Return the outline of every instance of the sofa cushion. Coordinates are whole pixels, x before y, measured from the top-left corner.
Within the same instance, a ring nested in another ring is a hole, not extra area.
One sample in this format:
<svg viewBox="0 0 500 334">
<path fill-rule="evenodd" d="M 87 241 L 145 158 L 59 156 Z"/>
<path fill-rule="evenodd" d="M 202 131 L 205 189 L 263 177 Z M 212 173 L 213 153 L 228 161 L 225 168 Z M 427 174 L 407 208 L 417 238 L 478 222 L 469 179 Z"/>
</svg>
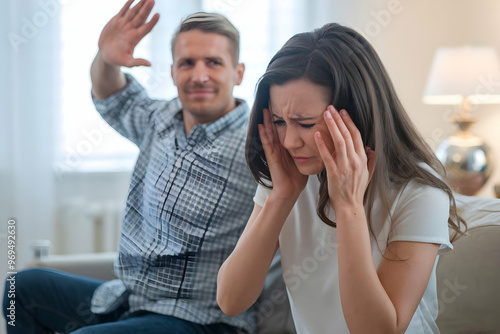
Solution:
<svg viewBox="0 0 500 334">
<path fill-rule="evenodd" d="M 455 333 L 499 333 L 500 327 L 500 226 L 480 226 L 469 231 L 469 235 L 463 237 L 454 243 L 454 250 L 441 256 L 437 266 L 437 286 L 439 309 L 437 324 L 442 334 Z"/>
</svg>

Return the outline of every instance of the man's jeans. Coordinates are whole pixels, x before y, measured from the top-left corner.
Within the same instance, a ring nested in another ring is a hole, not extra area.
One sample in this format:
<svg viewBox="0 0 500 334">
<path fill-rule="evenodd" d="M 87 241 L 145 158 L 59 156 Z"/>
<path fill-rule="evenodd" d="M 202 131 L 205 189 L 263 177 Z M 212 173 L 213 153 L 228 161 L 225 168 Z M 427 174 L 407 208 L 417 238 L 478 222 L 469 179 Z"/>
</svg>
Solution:
<svg viewBox="0 0 500 334">
<path fill-rule="evenodd" d="M 111 334 L 146 333 L 151 334 L 160 333 L 164 334 L 175 333 L 213 333 L 232 334 L 236 333 L 236 329 L 224 324 L 200 325 L 170 316 L 146 312 L 140 312 L 124 315 L 127 305 L 107 315 L 96 315 L 90 311 L 90 302 L 94 291 L 103 281 L 74 275 L 48 269 L 32 268 L 20 272 L 14 277 L 8 277 L 3 302 L 3 312 L 6 319 L 8 334 L 44 334 L 53 332 L 83 334 L 89 333 L 96 334 L 102 333 Z M 9 296 L 11 282 L 15 282 L 15 292 L 10 291 L 15 297 Z M 13 308 L 11 300 L 16 300 Z"/>
</svg>

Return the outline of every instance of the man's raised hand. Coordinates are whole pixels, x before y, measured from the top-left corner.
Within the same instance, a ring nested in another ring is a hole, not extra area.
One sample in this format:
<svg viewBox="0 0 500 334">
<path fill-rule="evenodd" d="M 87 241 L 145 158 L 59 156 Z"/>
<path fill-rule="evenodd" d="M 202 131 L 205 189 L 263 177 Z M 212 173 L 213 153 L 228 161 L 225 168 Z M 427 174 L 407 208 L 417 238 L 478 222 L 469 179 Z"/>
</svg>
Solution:
<svg viewBox="0 0 500 334">
<path fill-rule="evenodd" d="M 159 13 L 155 14 L 148 23 L 146 21 L 154 5 L 154 0 L 142 0 L 133 7 L 130 7 L 134 0 L 128 0 L 118 14 L 113 17 L 106 25 L 102 31 L 98 42 L 99 50 L 103 60 L 109 64 L 128 67 L 141 66 L 151 66 L 150 62 L 144 59 L 133 57 L 133 53 L 136 46 L 142 39 L 146 35 L 149 33 L 159 20 Z"/>
</svg>

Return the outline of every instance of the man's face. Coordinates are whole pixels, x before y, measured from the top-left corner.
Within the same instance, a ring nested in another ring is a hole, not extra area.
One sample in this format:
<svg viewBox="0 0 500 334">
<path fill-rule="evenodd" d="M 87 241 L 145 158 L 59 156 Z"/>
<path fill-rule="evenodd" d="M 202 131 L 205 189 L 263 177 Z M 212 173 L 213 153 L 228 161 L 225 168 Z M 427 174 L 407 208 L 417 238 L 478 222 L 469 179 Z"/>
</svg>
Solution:
<svg viewBox="0 0 500 334">
<path fill-rule="evenodd" d="M 176 40 L 173 55 L 173 64 L 171 68 L 171 73 L 174 83 L 177 87 L 179 96 L 183 106 L 183 116 L 187 133 L 195 124 L 212 122 L 226 114 L 235 107 L 235 101 L 232 94 L 234 86 L 240 84 L 243 78 L 244 64 L 233 64 L 230 40 L 226 36 L 213 33 L 206 33 L 199 30 L 192 30 L 179 34 Z"/>
</svg>

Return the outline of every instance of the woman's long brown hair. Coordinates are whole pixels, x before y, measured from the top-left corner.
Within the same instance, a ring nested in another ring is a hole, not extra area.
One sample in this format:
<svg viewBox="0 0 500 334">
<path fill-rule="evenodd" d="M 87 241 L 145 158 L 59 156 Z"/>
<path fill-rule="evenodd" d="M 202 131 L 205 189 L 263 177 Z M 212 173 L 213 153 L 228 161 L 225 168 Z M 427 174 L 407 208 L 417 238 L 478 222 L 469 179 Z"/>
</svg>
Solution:
<svg viewBox="0 0 500 334">
<path fill-rule="evenodd" d="M 380 198 L 389 215 L 388 187 L 401 186 L 411 180 L 443 190 L 448 195 L 450 203 L 449 227 L 455 231 L 452 240 L 466 232 L 467 225 L 458 213 L 452 190 L 443 180 L 445 173 L 444 167 L 423 139 L 411 121 L 400 101 L 384 66 L 373 48 L 366 39 L 352 29 L 338 24 L 330 23 L 314 31 L 295 35 L 283 46 L 271 60 L 265 73 L 258 82 L 255 101 L 252 110 L 246 145 L 246 159 L 252 174 L 259 184 L 268 187 L 271 177 L 258 132 L 257 124 L 263 124 L 263 108 L 269 108 L 270 96 L 269 92 L 272 85 L 282 85 L 293 80 L 306 79 L 313 83 L 329 88 L 331 92 L 331 104 L 339 110 L 344 109 L 348 112 L 361 134 L 364 145 L 374 150 L 376 155 L 375 170 L 364 197 L 369 227 L 372 234 L 371 212 L 376 196 Z M 320 193 L 317 212 L 322 221 L 335 228 L 337 224 L 328 218 L 329 198 L 325 170 L 318 175 L 320 182 Z M 435 172 L 430 171 L 425 165 L 430 166 Z"/>
</svg>

